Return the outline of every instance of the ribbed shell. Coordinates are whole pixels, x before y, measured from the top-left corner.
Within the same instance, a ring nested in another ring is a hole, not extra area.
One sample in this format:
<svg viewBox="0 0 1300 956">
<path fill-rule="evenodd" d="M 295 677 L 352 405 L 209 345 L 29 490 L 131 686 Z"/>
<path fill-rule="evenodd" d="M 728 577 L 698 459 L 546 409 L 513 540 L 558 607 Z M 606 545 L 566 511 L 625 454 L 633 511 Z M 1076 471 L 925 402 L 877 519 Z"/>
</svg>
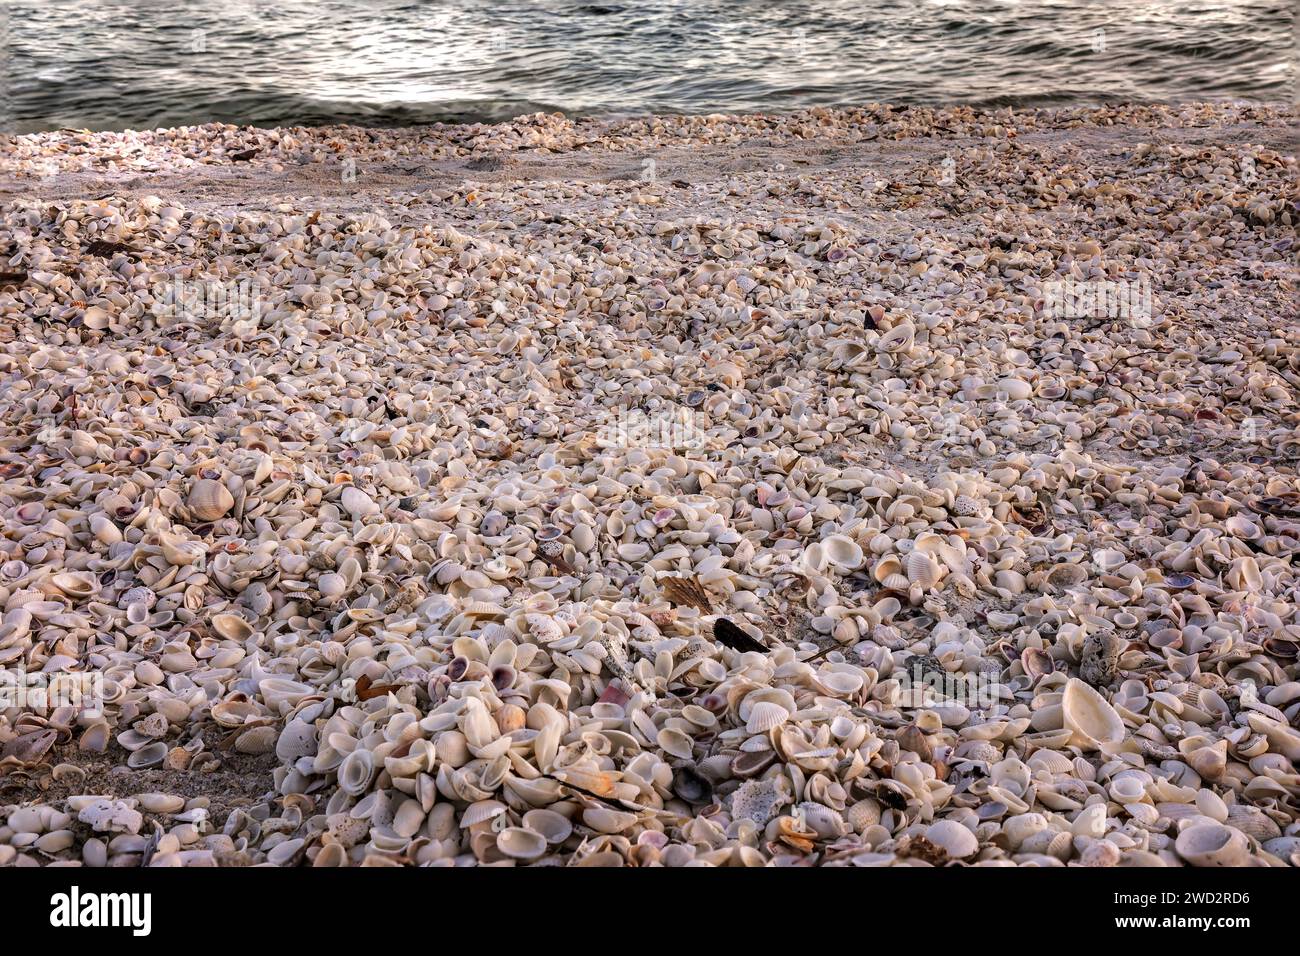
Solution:
<svg viewBox="0 0 1300 956">
<path fill-rule="evenodd" d="M 746 730 L 751 733 L 765 733 L 785 723 L 790 718 L 790 711 L 780 704 L 772 701 L 760 701 L 750 708 L 749 717 L 746 723 Z"/>
</svg>

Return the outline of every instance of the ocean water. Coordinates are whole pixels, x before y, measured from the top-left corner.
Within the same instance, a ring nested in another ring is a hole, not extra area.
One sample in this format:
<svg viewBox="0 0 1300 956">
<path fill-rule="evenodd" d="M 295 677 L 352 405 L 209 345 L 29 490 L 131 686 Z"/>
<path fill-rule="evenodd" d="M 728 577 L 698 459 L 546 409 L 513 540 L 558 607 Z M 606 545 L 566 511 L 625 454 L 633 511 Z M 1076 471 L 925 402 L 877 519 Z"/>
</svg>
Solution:
<svg viewBox="0 0 1300 956">
<path fill-rule="evenodd" d="M 351 123 L 386 126 L 445 121 L 492 121 L 539 110 L 561 110 L 571 115 L 774 110 L 851 103 L 1034 105 L 1231 98 L 1264 102 L 1296 102 L 1297 36 L 1294 0 L 1228 0 L 1204 3 L 1166 0 L 875 0 L 657 0 L 587 3 L 570 0 L 372 0 L 6 0 L 0 107 L 5 126 L 20 132 L 66 127 L 116 129 L 183 125 L 212 121 L 264 125 Z"/>
</svg>

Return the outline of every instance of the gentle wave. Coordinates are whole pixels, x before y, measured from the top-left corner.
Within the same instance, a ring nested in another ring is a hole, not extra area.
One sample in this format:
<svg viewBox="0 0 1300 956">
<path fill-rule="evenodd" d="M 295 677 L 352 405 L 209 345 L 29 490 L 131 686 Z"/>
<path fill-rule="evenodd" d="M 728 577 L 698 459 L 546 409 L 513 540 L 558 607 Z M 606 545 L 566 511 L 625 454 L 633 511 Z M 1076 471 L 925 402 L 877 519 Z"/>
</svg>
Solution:
<svg viewBox="0 0 1300 956">
<path fill-rule="evenodd" d="M 655 0 L 633 3 L 575 3 L 562 0 L 461 0 L 447 2 L 199 0 L 182 5 L 156 0 L 63 0 L 57 3 L 8 2 L 8 94 L 0 104 L 8 124 L 21 132 L 62 127 L 122 129 L 223 122 L 263 125 L 351 123 L 386 127 L 442 121 L 496 121 L 537 110 L 563 110 L 571 115 L 772 110 L 853 103 L 1038 105 L 1116 101 L 1163 102 L 1227 98 L 1271 102 L 1296 100 L 1291 4 L 1266 0 L 1199 5 L 1161 0 L 1020 2 L 1016 0 L 885 0 L 872 4 L 819 0 L 766 3 L 755 0 Z"/>
</svg>

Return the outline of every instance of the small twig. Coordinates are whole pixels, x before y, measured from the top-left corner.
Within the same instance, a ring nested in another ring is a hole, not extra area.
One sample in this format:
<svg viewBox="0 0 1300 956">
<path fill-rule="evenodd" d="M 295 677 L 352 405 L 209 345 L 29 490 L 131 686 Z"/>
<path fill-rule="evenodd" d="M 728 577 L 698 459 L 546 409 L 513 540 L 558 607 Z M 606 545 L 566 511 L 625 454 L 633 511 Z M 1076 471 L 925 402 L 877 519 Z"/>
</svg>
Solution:
<svg viewBox="0 0 1300 956">
<path fill-rule="evenodd" d="M 631 801 L 623 801 L 601 796 L 586 789 L 547 773 L 542 773 L 542 777 L 556 782 L 562 786 L 612 808 L 620 810 L 626 810 L 631 809 L 640 812 L 647 812 L 676 821 L 683 821 L 690 818 L 672 812 L 635 803 Z"/>
</svg>

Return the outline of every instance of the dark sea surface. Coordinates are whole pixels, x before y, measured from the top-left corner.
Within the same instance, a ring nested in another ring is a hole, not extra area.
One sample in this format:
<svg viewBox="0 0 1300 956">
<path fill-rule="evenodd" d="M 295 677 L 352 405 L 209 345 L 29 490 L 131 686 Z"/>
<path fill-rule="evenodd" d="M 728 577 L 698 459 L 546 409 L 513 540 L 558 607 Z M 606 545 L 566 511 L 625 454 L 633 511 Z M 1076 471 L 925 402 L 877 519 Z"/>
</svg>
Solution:
<svg viewBox="0 0 1300 956">
<path fill-rule="evenodd" d="M 1296 102 L 1295 0 L 1246 0 L 1209 3 L 1140 0 L 1032 2 L 1028 0 L 892 0 L 869 3 L 834 0 L 657 0 L 593 3 L 564 0 L 461 0 L 446 2 L 255 0 L 8 0 L 0 111 L 10 128 L 22 132 L 64 127 L 148 128 L 218 121 L 262 126 L 346 122 L 377 126 L 506 119 L 525 112 L 560 110 L 571 115 L 734 112 L 859 103 L 1021 105 L 1208 99 Z"/>
</svg>

